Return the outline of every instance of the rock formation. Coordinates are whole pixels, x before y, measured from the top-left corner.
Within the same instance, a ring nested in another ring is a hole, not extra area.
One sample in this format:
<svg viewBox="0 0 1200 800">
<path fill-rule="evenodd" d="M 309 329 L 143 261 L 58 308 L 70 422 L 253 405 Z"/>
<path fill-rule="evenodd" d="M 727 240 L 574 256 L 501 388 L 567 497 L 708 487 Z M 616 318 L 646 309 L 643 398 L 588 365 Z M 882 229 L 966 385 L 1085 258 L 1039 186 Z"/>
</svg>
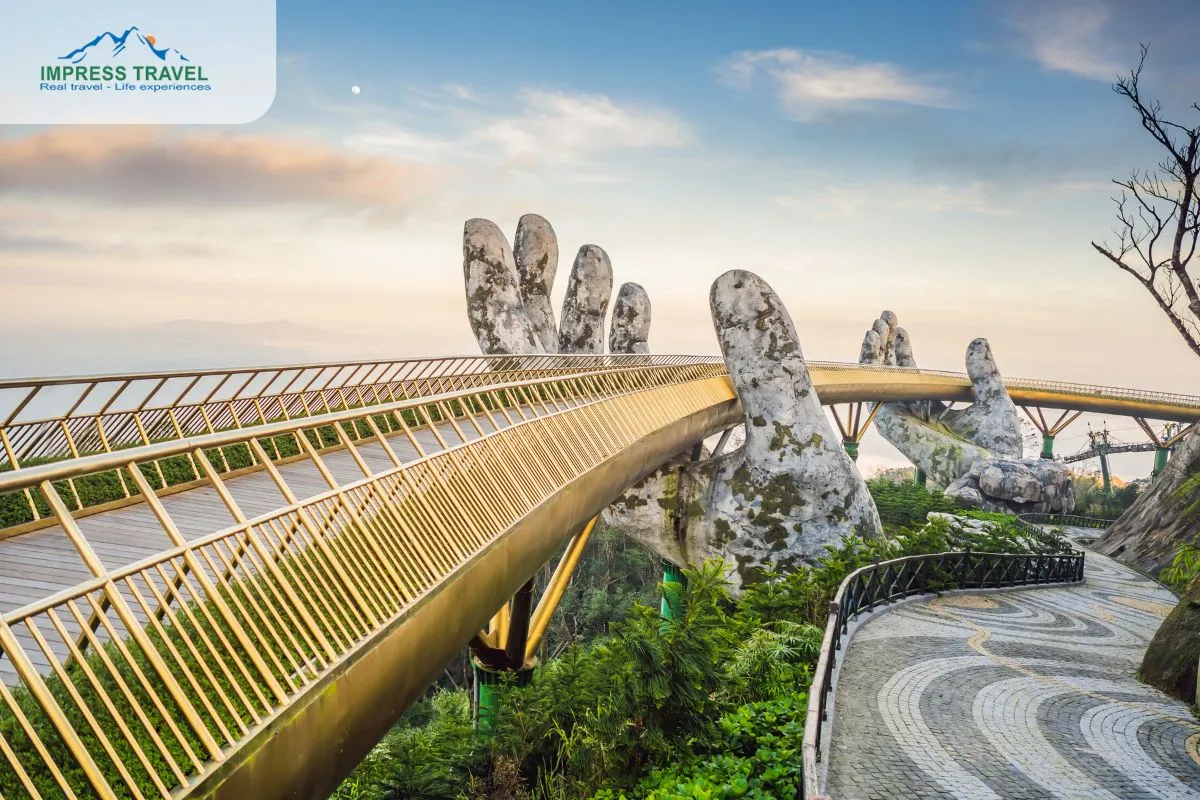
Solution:
<svg viewBox="0 0 1200 800">
<path fill-rule="evenodd" d="M 530 213 L 520 218 L 513 248 L 495 223 L 485 219 L 469 219 L 464 226 L 464 275 L 469 323 L 483 353 L 490 355 L 552 353 L 575 354 L 604 353 L 603 327 L 613 284 L 612 268 L 608 255 L 599 246 L 585 245 L 578 251 L 570 277 L 560 322 L 556 326 L 549 298 L 557 270 L 558 246 L 556 235 L 547 219 Z M 622 285 L 610 340 L 619 345 L 612 352 L 648 353 L 650 302 L 643 288 L 636 284 Z"/>
<path fill-rule="evenodd" d="M 678 565 L 696 564 L 713 557 L 726 560 L 734 590 L 770 571 L 784 571 L 801 562 L 811 563 L 845 535 L 881 536 L 879 517 L 867 488 L 828 422 L 811 383 L 792 321 L 775 292 L 757 275 L 732 270 L 716 280 L 709 295 L 712 317 L 725 359 L 743 405 L 747 435 L 744 447 L 713 459 L 699 461 L 684 453 L 630 491 L 605 512 L 606 520 Z M 464 227 L 464 274 L 469 320 L 482 351 L 489 354 L 603 353 L 602 333 L 613 281 L 609 257 L 596 245 L 584 245 L 576 257 L 557 330 L 549 300 L 556 269 L 558 245 L 548 221 L 528 214 L 520 220 L 513 249 L 494 222 L 472 219 Z M 624 284 L 613 307 L 609 344 L 612 352 L 649 353 L 650 300 L 641 285 Z"/>
<path fill-rule="evenodd" d="M 1022 458 L 1023 446 L 1016 406 L 1008 395 L 988 342 L 982 338 L 971 341 L 966 352 L 966 369 L 976 399 L 966 409 L 956 409 L 937 401 L 882 403 L 875 416 L 876 430 L 930 478 L 934 485 L 966 503 L 991 511 L 1061 513 L 1073 511 L 1074 497 L 1066 465 L 1048 460 Z M 864 336 L 859 363 L 886 366 L 917 367 L 908 333 L 897 325 L 896 315 L 886 310 Z"/>
<path fill-rule="evenodd" d="M 1161 473 L 1095 544 L 1095 549 L 1141 571 L 1155 576 L 1171 562 L 1180 545 L 1186 542 L 1195 542 L 1200 532 L 1200 518 L 1182 513 L 1193 499 L 1176 497 L 1180 487 L 1189 476 L 1200 470 L 1200 435 L 1194 432 L 1183 440 Z"/>
<path fill-rule="evenodd" d="M 1165 468 L 1149 487 L 1104 534 L 1094 546 L 1096 550 L 1151 575 L 1156 575 L 1171 562 L 1176 551 L 1183 543 L 1196 543 L 1200 530 L 1200 516 L 1187 510 L 1197 499 L 1196 494 L 1180 490 L 1185 481 L 1200 471 L 1200 435 L 1194 432 L 1183 441 Z M 1200 657 L 1200 576 L 1186 586 L 1179 601 L 1155 634 L 1144 656 L 1139 676 L 1148 683 L 1182 700 L 1196 702 L 1197 662 Z"/>
<path fill-rule="evenodd" d="M 1074 507 L 1074 496 L 1069 470 L 1064 464 L 1046 459 L 995 459 L 975 461 L 967 474 L 950 484 L 946 489 L 946 494 L 983 510 L 1011 513 L 1069 513 Z"/>
<path fill-rule="evenodd" d="M 664 467 L 608 509 L 606 518 L 614 525 L 631 533 L 669 560 L 684 565 L 719 556 L 726 561 L 733 590 L 761 578 L 764 572 L 784 572 L 801 563 L 812 563 L 845 536 L 881 537 L 879 517 L 866 485 L 831 428 L 811 382 L 793 323 L 778 296 L 759 276 L 738 269 L 721 275 L 711 287 L 710 306 L 718 340 L 743 407 L 747 441 L 739 450 L 700 462 L 679 460 Z"/>
</svg>

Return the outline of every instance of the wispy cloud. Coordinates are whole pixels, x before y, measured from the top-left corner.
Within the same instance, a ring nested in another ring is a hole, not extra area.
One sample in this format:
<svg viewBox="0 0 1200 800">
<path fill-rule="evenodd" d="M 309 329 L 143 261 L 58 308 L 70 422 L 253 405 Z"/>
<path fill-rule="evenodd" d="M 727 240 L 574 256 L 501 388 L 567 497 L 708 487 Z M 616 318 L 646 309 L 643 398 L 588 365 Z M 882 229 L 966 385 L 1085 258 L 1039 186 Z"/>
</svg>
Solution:
<svg viewBox="0 0 1200 800">
<path fill-rule="evenodd" d="M 367 120 L 360 131 L 344 138 L 347 146 L 370 153 L 394 153 L 420 160 L 482 160 L 524 168 L 542 164 L 581 163 L 599 154 L 614 151 L 683 147 L 695 141 L 690 126 L 676 114 L 664 108 L 623 103 L 608 96 L 526 88 L 506 103 L 484 100 L 466 87 L 447 87 L 447 93 L 457 100 L 470 103 L 470 108 L 448 108 L 438 119 L 442 125 L 450 124 L 452 129 L 438 135 L 409 124 L 400 124 L 375 116 Z"/>
<path fill-rule="evenodd" d="M 781 105 L 789 115 L 806 122 L 824 111 L 837 108 L 863 108 L 875 103 L 883 102 L 942 107 L 952 105 L 950 92 L 933 81 L 908 73 L 896 65 L 885 62 L 864 62 L 836 53 L 814 53 L 785 48 L 768 50 L 739 52 L 718 66 L 718 75 L 724 82 L 743 90 L 751 89 L 759 77 L 765 77 L 772 82 Z"/>
<path fill-rule="evenodd" d="M 525 160 L 536 158 L 554 161 L 571 160 L 578 156 L 604 150 L 673 147 L 684 146 L 692 141 L 692 135 L 687 125 L 673 113 L 659 109 L 620 105 L 607 96 L 529 89 L 521 93 L 520 99 L 524 109 L 521 115 L 496 119 L 472 134 L 470 138 L 495 144 L 510 158 Z"/>
<path fill-rule="evenodd" d="M 1066 3 L 1046 4 L 1022 4 L 1014 19 L 1025 40 L 1029 55 L 1046 69 L 1068 73 L 1095 80 L 1112 81 L 1126 66 L 1111 54 L 1111 44 L 1105 34 L 1110 22 L 1111 8 L 1102 0 L 1072 0 Z"/>
<path fill-rule="evenodd" d="M 468 88 L 460 84 L 446 84 L 443 88 L 447 94 L 459 100 L 470 101 L 478 100 L 473 92 Z"/>
<path fill-rule="evenodd" d="M 177 205 L 308 204 L 403 207 L 437 186 L 442 176 L 428 166 L 340 151 L 311 143 L 269 137 L 222 134 L 171 135 L 161 129 L 65 127 L 45 130 L 24 138 L 0 140 L 0 194 L 25 197 L 66 196 L 99 199 L 129 204 L 151 204 L 164 201 Z"/>
</svg>

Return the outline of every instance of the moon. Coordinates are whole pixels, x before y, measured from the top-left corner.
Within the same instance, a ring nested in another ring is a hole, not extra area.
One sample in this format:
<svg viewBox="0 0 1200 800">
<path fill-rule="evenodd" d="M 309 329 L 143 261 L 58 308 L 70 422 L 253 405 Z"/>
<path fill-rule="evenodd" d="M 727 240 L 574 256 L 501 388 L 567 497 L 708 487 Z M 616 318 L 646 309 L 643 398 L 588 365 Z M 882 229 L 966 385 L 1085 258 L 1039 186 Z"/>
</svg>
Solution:
<svg viewBox="0 0 1200 800">
<path fill-rule="evenodd" d="M 358 85 L 355 85 L 351 87 L 351 92 L 356 95 L 360 93 L 361 89 Z"/>
</svg>

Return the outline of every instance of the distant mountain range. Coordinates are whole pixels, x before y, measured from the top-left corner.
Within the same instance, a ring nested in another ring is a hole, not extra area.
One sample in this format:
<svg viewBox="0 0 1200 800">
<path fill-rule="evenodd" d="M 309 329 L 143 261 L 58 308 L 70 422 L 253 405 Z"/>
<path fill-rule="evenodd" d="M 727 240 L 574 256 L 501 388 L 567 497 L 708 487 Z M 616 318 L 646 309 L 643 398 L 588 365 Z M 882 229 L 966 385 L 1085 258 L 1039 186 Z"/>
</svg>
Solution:
<svg viewBox="0 0 1200 800">
<path fill-rule="evenodd" d="M 145 63 L 153 58 L 163 62 L 187 62 L 188 60 L 181 52 L 173 48 L 158 48 L 156 37 L 145 35 L 135 25 L 119 35 L 109 31 L 100 34 L 90 41 L 58 59 L 77 64 L 90 60 L 106 63 Z"/>
</svg>

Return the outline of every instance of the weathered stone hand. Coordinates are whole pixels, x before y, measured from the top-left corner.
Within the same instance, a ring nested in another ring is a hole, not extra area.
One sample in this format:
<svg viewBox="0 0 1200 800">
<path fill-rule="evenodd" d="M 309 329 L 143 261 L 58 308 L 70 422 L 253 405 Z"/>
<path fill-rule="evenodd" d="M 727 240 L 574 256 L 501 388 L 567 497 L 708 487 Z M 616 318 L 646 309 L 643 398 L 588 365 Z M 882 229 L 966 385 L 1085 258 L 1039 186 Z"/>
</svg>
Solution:
<svg viewBox="0 0 1200 800">
<path fill-rule="evenodd" d="M 1063 464 L 1043 459 L 1022 459 L 1023 446 L 1016 407 L 1008 394 L 986 339 L 973 339 L 966 351 L 966 369 L 976 398 L 966 409 L 955 409 L 936 401 L 881 403 L 874 420 L 879 433 L 929 476 L 935 485 L 946 490 L 947 494 L 970 504 L 997 511 L 1069 512 L 1075 507 L 1069 472 Z M 889 310 L 884 312 L 864 337 L 859 363 L 916 367 L 909 336 Z"/>
<path fill-rule="evenodd" d="M 470 324 L 482 351 L 488 355 L 553 353 L 574 354 L 595 354 L 604 353 L 603 328 L 613 285 L 612 267 L 608 255 L 597 245 L 583 245 L 575 258 L 559 322 L 556 326 L 549 297 L 557 270 L 558 240 L 548 221 L 532 213 L 520 218 L 512 248 L 496 224 L 486 219 L 470 219 L 464 225 L 464 275 Z M 627 283 L 621 286 L 614 309 L 609 341 L 611 353 L 649 353 L 650 300 L 639 284 Z"/>
<path fill-rule="evenodd" d="M 935 485 L 944 488 L 969 472 L 973 463 L 1001 458 L 1021 459 L 1023 446 L 1016 406 L 1008 395 L 987 341 L 981 338 L 971 342 L 966 352 L 966 368 L 975 396 L 974 402 L 966 409 L 952 409 L 942 403 L 925 401 L 916 403 L 889 402 L 881 404 L 875 415 L 875 424 L 881 435 L 928 475 Z M 886 310 L 865 335 L 859 363 L 911 367 L 916 367 L 909 336 L 904 329 L 897 327 L 896 315 Z"/>
<path fill-rule="evenodd" d="M 761 578 L 763 571 L 785 572 L 799 563 L 812 563 L 843 536 L 877 537 L 882 534 L 878 514 L 862 478 L 831 428 L 812 385 L 794 326 L 778 296 L 760 277 L 738 269 L 719 276 L 710 292 L 711 313 L 720 345 L 744 409 L 746 443 L 736 451 L 703 461 L 681 460 L 667 465 L 606 510 L 606 520 L 641 540 L 665 558 L 681 566 L 719 557 L 725 559 L 734 590 Z"/>
</svg>

